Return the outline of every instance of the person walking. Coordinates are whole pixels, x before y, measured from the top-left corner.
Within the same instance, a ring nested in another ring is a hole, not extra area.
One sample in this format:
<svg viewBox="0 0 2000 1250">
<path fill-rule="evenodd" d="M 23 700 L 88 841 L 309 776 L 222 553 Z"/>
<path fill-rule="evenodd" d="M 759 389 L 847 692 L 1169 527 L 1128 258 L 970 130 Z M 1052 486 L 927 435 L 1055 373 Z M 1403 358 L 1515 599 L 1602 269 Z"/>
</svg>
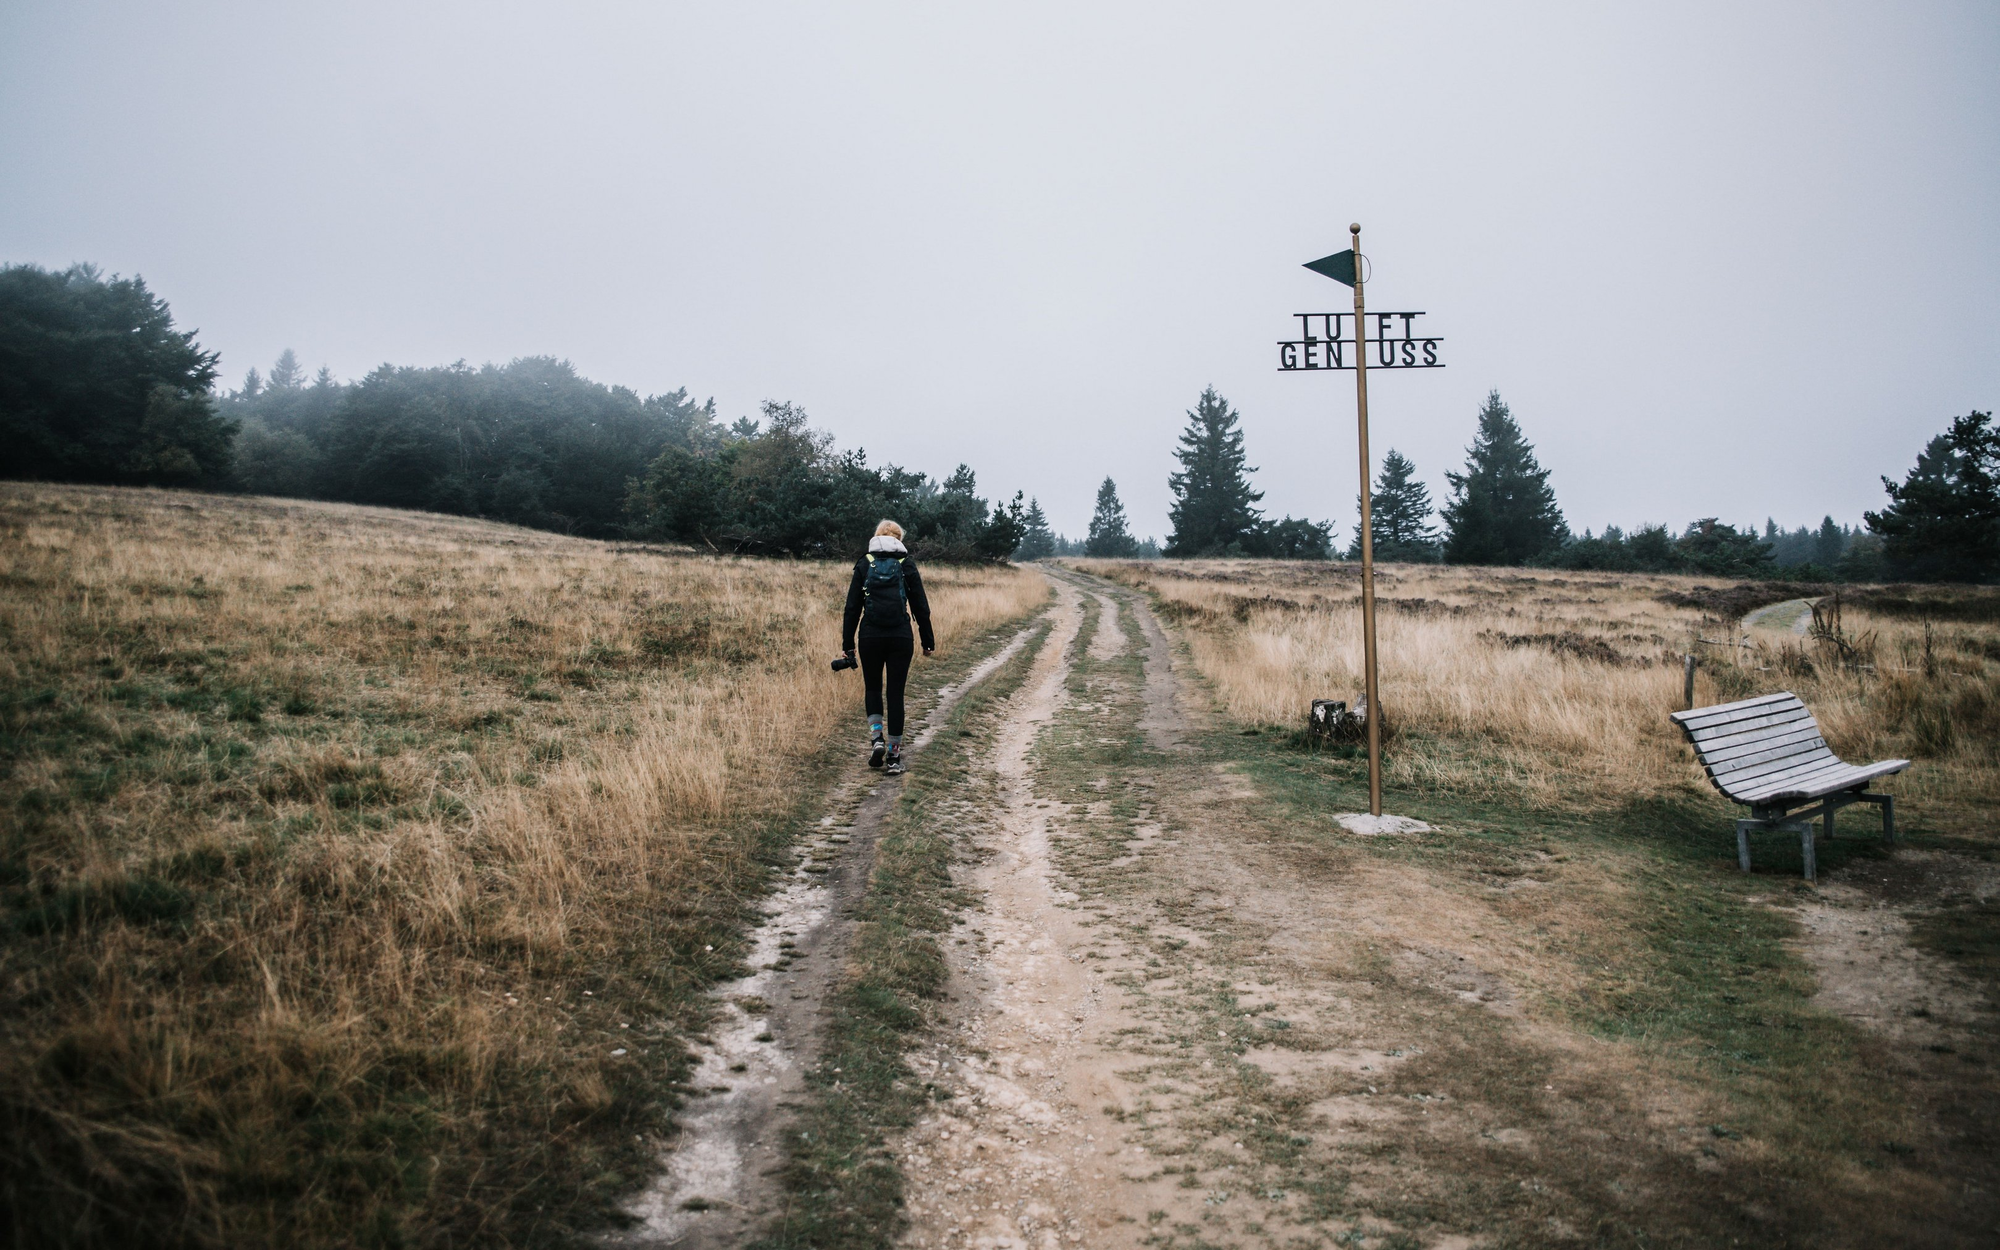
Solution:
<svg viewBox="0 0 2000 1250">
<path fill-rule="evenodd" d="M 903 528 L 892 519 L 880 521 L 863 557 L 856 562 L 847 597 L 843 621 L 842 646 L 847 659 L 857 660 L 863 676 L 870 739 L 869 765 L 892 775 L 904 772 L 901 744 L 904 728 L 904 689 L 916 646 L 910 623 L 913 615 L 925 656 L 933 654 L 935 646 L 928 603 L 916 565 L 902 542 Z"/>
</svg>

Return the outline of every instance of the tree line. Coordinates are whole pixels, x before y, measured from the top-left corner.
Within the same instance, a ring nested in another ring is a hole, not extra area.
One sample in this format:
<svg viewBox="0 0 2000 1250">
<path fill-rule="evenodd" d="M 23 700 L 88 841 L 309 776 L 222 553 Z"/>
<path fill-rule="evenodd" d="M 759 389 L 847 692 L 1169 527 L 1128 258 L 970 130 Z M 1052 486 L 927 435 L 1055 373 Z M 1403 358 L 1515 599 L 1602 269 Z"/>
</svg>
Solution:
<svg viewBox="0 0 2000 1250">
<path fill-rule="evenodd" d="M 1567 524 L 1549 478 L 1507 404 L 1493 390 L 1478 411 L 1463 470 L 1445 473 L 1451 494 L 1437 506 L 1409 458 L 1389 448 L 1372 486 L 1370 527 L 1375 557 L 1382 560 L 1829 581 L 1990 581 L 2000 576 L 2000 436 L 1987 413 L 1973 411 L 1933 438 L 1902 483 L 1883 477 L 1889 506 L 1863 514 L 1865 529 L 1840 525 L 1829 516 L 1817 527 L 1784 531 L 1768 518 L 1762 532 L 1705 516 L 1677 531 L 1661 523 L 1575 534 Z M 1211 387 L 1189 413 L 1174 454 L 1182 467 L 1170 476 L 1172 532 L 1161 554 L 1175 556 L 1260 556 L 1314 560 L 1333 558 L 1332 522 L 1265 518 L 1256 506 L 1263 496 L 1251 486 L 1239 413 Z M 1020 559 L 1050 554 L 1130 555 L 1134 552 L 1110 478 L 1100 487 L 1091 541 L 1103 532 L 1113 537 L 1077 552 L 1063 552 L 1047 533 L 1038 501 L 1030 504 L 1028 533 L 1045 535 L 1021 550 Z M 1360 558 L 1359 524 L 1344 558 Z"/>
<path fill-rule="evenodd" d="M 1014 554 L 1016 560 L 1033 560 L 1059 556 L 1153 559 L 1161 558 L 1161 548 L 1154 537 L 1138 538 L 1129 530 L 1125 511 L 1113 479 L 1107 475 L 1099 487 L 1091 520 L 1084 539 L 1071 539 L 1052 530 L 1037 498 L 1030 500 L 1023 519 L 1024 527 L 1023 537 Z"/>
<path fill-rule="evenodd" d="M 684 389 L 649 397 L 582 377 L 567 361 L 531 356 L 502 365 L 382 366 L 355 382 L 337 382 L 325 368 L 309 380 L 288 349 L 265 377 L 252 369 L 237 390 L 217 393 L 217 357 L 174 326 L 169 307 L 138 278 L 109 278 L 83 264 L 58 273 L 25 265 L 0 268 L 0 433 L 10 446 L 10 477 L 117 484 L 190 486 L 455 513 L 588 536 L 670 539 L 735 553 L 817 556 L 847 553 L 887 514 L 902 519 L 914 549 L 943 560 L 1004 560 L 1020 541 L 1022 502 L 996 505 L 981 497 L 967 465 L 940 481 L 894 466 L 871 467 L 862 451 L 839 452 L 794 404 L 766 403 L 761 418 L 721 423 L 712 400 L 697 404 Z"/>
<path fill-rule="evenodd" d="M 724 423 L 683 389 L 650 397 L 581 377 L 568 362 L 537 356 L 479 368 L 382 366 L 356 382 L 338 382 L 324 369 L 309 380 L 288 350 L 265 377 L 252 370 L 236 391 L 217 393 L 218 361 L 139 278 L 106 277 L 88 264 L 58 272 L 19 264 L 0 268 L 0 426 L 10 477 L 123 484 L 183 485 L 451 512 L 590 536 L 666 538 L 729 552 L 818 557 L 846 551 L 884 514 L 903 520 L 914 548 L 940 559 L 992 560 L 1057 555 L 1334 559 L 1333 522 L 1263 515 L 1236 410 L 1211 386 L 1200 395 L 1176 444 L 1169 535 L 1163 545 L 1133 535 L 1112 479 L 1101 483 L 1087 536 L 1075 541 L 1052 532 L 1038 501 L 988 502 L 966 465 L 941 480 L 839 449 L 792 404 L 766 403 L 760 418 Z M 1708 516 L 1677 530 L 1658 524 L 1572 533 L 1532 446 L 1497 391 L 1480 407 L 1463 471 L 1448 472 L 1449 498 L 1435 506 L 1409 459 L 1390 448 L 1373 487 L 1372 538 L 1380 559 L 1828 580 L 1990 581 L 2000 576 L 2000 438 L 1989 413 L 1972 411 L 1931 440 L 1901 482 L 1882 478 L 1889 503 L 1854 529 L 1825 518 L 1817 529 L 1740 528 Z"/>
</svg>

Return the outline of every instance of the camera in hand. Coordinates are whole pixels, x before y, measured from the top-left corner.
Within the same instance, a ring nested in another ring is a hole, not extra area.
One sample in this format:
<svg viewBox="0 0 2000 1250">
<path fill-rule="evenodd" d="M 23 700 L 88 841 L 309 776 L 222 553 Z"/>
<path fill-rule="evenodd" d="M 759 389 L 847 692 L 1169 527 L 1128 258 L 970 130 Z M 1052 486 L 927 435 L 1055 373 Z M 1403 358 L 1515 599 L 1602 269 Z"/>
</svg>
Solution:
<svg viewBox="0 0 2000 1250">
<path fill-rule="evenodd" d="M 858 662 L 853 656 L 843 655 L 832 660 L 830 666 L 832 671 L 837 672 L 857 667 Z"/>
</svg>

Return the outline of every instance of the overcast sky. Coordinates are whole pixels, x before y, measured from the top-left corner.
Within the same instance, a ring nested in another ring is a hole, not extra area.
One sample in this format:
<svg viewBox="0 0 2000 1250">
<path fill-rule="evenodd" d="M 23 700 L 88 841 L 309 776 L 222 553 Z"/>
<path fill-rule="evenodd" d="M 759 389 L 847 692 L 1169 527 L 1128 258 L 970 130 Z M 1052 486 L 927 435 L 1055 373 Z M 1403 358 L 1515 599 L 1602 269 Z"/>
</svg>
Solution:
<svg viewBox="0 0 2000 1250">
<path fill-rule="evenodd" d="M 1352 375 L 1276 372 L 1291 313 L 1346 308 L 1349 291 L 1298 266 L 1346 245 L 1346 223 L 1363 222 L 1371 308 L 1425 310 L 1449 367 L 1372 379 L 1374 448 L 1401 448 L 1441 499 L 1487 390 L 1498 388 L 1538 450 L 1571 524 L 1858 519 L 1951 417 L 2000 399 L 2000 4 L 1031 4 L 120 4 L 15 0 L 0 7 L 0 262 L 92 263 L 146 279 L 236 381 L 286 348 L 349 379 L 379 365 L 565 356 L 589 377 L 651 393 L 686 387 L 733 419 L 768 399 L 795 400 L 845 445 L 938 475 L 968 461 L 986 492 L 1037 494 L 1060 530 L 1081 532 L 1099 479 L 1117 479 L 1137 532 L 1165 535 L 1173 440 L 1204 385 L 1238 406 L 1267 510 L 1352 523 L 1356 477 Z"/>
</svg>

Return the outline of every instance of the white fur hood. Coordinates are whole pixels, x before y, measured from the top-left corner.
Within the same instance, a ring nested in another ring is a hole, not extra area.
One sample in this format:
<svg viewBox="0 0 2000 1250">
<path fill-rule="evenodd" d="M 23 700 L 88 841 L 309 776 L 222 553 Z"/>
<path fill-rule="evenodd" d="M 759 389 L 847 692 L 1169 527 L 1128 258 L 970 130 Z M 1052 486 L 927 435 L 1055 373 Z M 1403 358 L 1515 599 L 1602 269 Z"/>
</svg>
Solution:
<svg viewBox="0 0 2000 1250">
<path fill-rule="evenodd" d="M 877 535 L 870 539 L 867 550 L 871 554 L 884 554 L 907 555 L 907 549 L 901 541 L 888 535 Z"/>
</svg>

